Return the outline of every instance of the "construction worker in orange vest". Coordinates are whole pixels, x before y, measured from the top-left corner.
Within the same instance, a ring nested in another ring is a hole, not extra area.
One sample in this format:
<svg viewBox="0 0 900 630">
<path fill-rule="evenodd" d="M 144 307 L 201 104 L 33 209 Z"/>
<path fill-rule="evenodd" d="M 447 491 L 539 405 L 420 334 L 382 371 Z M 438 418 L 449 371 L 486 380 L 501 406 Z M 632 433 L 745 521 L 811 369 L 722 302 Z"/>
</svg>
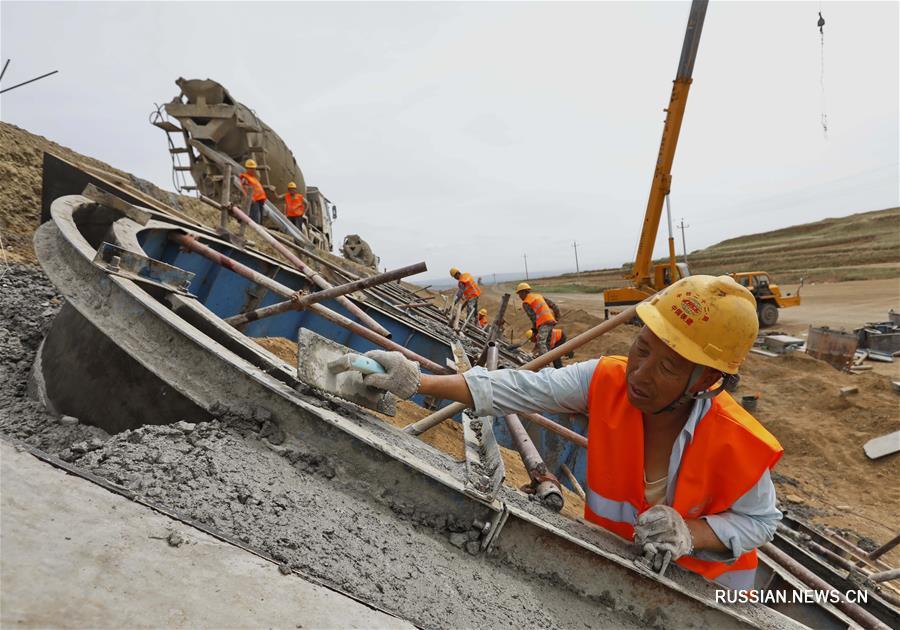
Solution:
<svg viewBox="0 0 900 630">
<path fill-rule="evenodd" d="M 535 352 L 539 355 L 547 352 L 552 331 L 560 317 L 560 309 L 552 300 L 532 291 L 531 286 L 525 282 L 520 282 L 516 288 L 516 292 L 523 303 L 523 309 L 531 321 L 535 332 Z"/>
<path fill-rule="evenodd" d="M 285 215 L 297 228 L 302 230 L 306 221 L 305 214 L 305 202 L 304 195 L 298 192 L 296 183 L 292 181 L 287 184 L 287 192 L 283 195 L 284 203 L 284 211 Z"/>
<path fill-rule="evenodd" d="M 454 307 L 458 302 L 462 301 L 465 307 L 467 316 L 473 309 L 478 310 L 478 299 L 481 293 L 481 289 L 469 273 L 462 273 L 457 267 L 451 267 L 450 271 L 450 275 L 458 281 L 458 287 L 454 302 Z"/>
<path fill-rule="evenodd" d="M 488 314 L 487 309 L 482 308 L 478 311 L 477 318 L 477 326 L 480 328 L 486 328 L 488 325 Z"/>
<path fill-rule="evenodd" d="M 458 376 L 421 375 L 418 365 L 396 352 L 371 351 L 366 355 L 383 365 L 387 373 L 365 376 L 365 384 L 407 397 L 416 393 L 470 405 L 478 417 L 527 412 L 583 414 L 588 416 L 585 519 L 637 544 L 641 556 L 637 562 L 662 573 L 671 561 L 722 585 L 737 590 L 753 588 L 757 564 L 756 549 L 773 539 L 780 517 L 770 471 L 784 452 L 777 440 L 724 390 L 735 383 L 737 371 L 755 342 L 758 324 L 754 295 L 729 277 L 696 275 L 683 278 L 636 306 L 643 325 L 626 357 L 608 356 L 542 372 L 494 370 L 476 367 Z"/>
<path fill-rule="evenodd" d="M 244 193 L 244 202 L 243 206 L 247 208 L 247 201 L 249 197 L 249 215 L 254 222 L 261 224 L 266 200 L 266 194 L 256 172 L 257 164 L 254 159 L 247 159 L 244 165 L 246 170 L 239 175 Z"/>
<path fill-rule="evenodd" d="M 567 341 L 567 337 L 561 328 L 553 328 L 549 337 L 547 345 L 550 351 Z M 537 350 L 538 337 L 534 328 L 524 331 L 525 341 L 514 347 L 519 347 L 530 340 L 535 344 L 534 356 L 540 356 L 541 353 Z M 554 367 L 558 369 L 563 367 L 562 356 L 553 362 Z M 574 355 L 574 351 L 563 356 L 571 359 Z"/>
</svg>

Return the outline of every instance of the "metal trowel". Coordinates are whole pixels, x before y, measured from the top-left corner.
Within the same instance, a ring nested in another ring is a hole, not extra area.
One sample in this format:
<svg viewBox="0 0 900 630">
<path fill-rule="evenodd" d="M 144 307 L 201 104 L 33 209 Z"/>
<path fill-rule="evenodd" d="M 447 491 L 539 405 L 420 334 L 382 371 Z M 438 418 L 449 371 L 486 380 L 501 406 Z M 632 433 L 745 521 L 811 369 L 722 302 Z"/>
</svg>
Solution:
<svg viewBox="0 0 900 630">
<path fill-rule="evenodd" d="M 310 386 L 359 405 L 389 416 L 396 415 L 396 398 L 393 394 L 365 386 L 363 380 L 365 375 L 384 372 L 384 368 L 375 361 L 356 353 L 351 349 L 306 329 L 301 328 L 298 333 L 298 354 L 297 375 L 298 379 Z"/>
</svg>

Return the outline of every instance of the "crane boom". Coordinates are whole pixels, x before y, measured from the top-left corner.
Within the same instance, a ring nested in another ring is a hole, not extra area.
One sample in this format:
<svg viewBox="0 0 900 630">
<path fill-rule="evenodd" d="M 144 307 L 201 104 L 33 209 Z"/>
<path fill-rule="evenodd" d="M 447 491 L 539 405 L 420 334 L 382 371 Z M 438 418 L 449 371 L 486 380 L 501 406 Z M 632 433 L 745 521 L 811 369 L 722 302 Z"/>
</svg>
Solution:
<svg viewBox="0 0 900 630">
<path fill-rule="evenodd" d="M 651 287 L 653 278 L 651 272 L 652 255 L 661 217 L 665 196 L 669 193 L 671 181 L 671 171 L 689 89 L 692 82 L 692 73 L 707 8 L 708 0 L 693 0 L 690 11 L 681 54 L 667 112 L 637 252 L 632 272 L 627 278 L 638 288 Z"/>
</svg>

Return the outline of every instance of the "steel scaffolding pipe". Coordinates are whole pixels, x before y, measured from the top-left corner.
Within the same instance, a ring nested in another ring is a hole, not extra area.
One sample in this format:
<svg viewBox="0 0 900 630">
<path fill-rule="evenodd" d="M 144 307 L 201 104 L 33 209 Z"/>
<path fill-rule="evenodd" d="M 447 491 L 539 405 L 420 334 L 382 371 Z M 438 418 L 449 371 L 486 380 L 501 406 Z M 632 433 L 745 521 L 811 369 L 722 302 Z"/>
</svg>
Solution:
<svg viewBox="0 0 900 630">
<path fill-rule="evenodd" d="M 281 302 L 227 318 L 223 321 L 233 326 L 237 326 L 292 310 L 301 310 L 313 304 L 348 294 L 355 291 L 375 286 L 380 284 L 426 271 L 428 266 L 423 262 L 418 263 L 366 278 L 319 291 Z"/>
<path fill-rule="evenodd" d="M 559 482 L 548 470 L 545 463 L 533 443 L 518 417 L 514 414 L 504 416 L 504 421 L 511 436 L 514 448 L 518 453 L 532 481 L 529 490 L 535 494 L 546 506 L 555 511 L 560 511 L 564 504 L 564 500 Z M 499 352 L 496 343 L 490 342 L 487 348 L 486 368 L 490 370 L 498 369 Z"/>
<path fill-rule="evenodd" d="M 386 350 L 399 352 L 425 369 L 436 374 L 448 374 L 449 370 L 414 352 L 320 304 L 311 304 L 309 310 L 326 319 L 368 340 Z M 168 237 L 187 250 L 193 251 L 254 282 L 284 297 L 289 297 L 295 293 L 292 289 L 244 265 L 185 234 L 173 233 Z"/>
<path fill-rule="evenodd" d="M 760 549 L 771 559 L 810 588 L 822 591 L 834 591 L 833 587 L 824 580 L 792 558 L 786 553 L 776 547 L 771 543 L 765 543 Z M 873 615 L 857 604 L 842 598 L 833 605 L 865 629 L 888 630 L 888 626 Z"/>
<path fill-rule="evenodd" d="M 518 451 L 532 481 L 531 488 L 536 496 L 548 507 L 555 511 L 560 511 L 564 505 L 564 499 L 557 478 L 550 472 L 517 415 L 509 414 L 503 417 L 512 440 L 514 448 Z"/>
<path fill-rule="evenodd" d="M 286 259 L 321 289 L 329 289 L 333 286 L 321 275 L 301 260 L 282 243 L 268 232 L 265 227 L 255 222 L 245 213 L 237 207 L 233 205 L 227 208 L 236 219 L 249 227 L 274 248 Z M 390 337 L 390 333 L 345 296 L 337 296 L 338 302 L 367 327 L 386 337 Z M 203 200 L 211 205 L 221 208 L 226 207 L 210 198 L 203 196 Z"/>
</svg>

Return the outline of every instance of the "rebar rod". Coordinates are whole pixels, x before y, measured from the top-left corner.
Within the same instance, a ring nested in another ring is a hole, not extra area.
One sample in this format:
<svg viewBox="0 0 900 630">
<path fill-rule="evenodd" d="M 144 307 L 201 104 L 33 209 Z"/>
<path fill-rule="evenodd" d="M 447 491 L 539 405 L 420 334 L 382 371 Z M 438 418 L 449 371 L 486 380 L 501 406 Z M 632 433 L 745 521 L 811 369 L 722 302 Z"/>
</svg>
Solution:
<svg viewBox="0 0 900 630">
<path fill-rule="evenodd" d="M 320 304 L 311 304 L 309 310 L 326 319 L 368 340 L 386 350 L 399 352 L 422 367 L 436 374 L 448 374 L 449 370 L 428 359 L 352 320 Z M 289 297 L 295 293 L 292 289 L 250 268 L 185 234 L 173 233 L 168 237 L 189 251 L 193 251 L 254 282 L 284 297 Z"/>
<path fill-rule="evenodd" d="M 292 310 L 302 310 L 310 305 L 390 281 L 395 279 L 420 273 L 427 270 L 425 262 L 421 262 L 384 273 L 345 284 L 338 285 L 293 299 L 288 300 L 233 316 L 224 320 L 228 325 L 237 326 Z"/>
<path fill-rule="evenodd" d="M 307 265 L 269 232 L 265 227 L 255 222 L 237 206 L 231 205 L 228 209 L 234 217 L 243 224 L 248 226 L 321 289 L 329 289 L 333 286 L 318 272 Z M 390 333 L 344 295 L 336 298 L 340 304 L 362 323 L 367 327 L 386 337 L 390 337 Z M 211 205 L 222 208 L 221 204 L 210 198 L 203 196 L 202 199 Z"/>
</svg>

